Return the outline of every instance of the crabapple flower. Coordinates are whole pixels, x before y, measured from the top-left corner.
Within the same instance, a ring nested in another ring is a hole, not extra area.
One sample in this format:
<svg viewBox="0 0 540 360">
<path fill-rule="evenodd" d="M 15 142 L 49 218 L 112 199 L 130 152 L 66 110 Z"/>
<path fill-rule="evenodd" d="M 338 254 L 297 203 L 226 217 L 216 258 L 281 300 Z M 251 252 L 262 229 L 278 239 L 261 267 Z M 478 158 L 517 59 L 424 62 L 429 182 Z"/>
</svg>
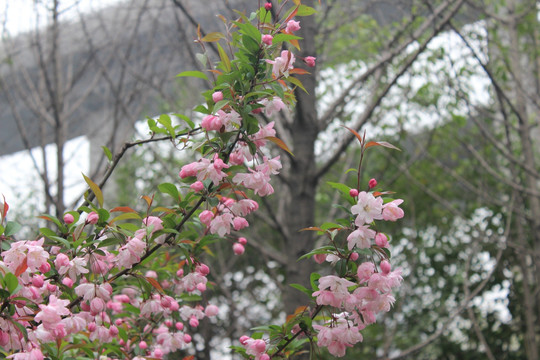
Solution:
<svg viewBox="0 0 540 360">
<path fill-rule="evenodd" d="M 315 64 L 316 58 L 312 56 L 308 56 L 304 58 L 304 62 L 310 67 L 315 67 Z"/>
<path fill-rule="evenodd" d="M 377 180 L 373 178 L 369 180 L 368 185 L 370 189 L 371 189 L 377 186 Z"/>
<path fill-rule="evenodd" d="M 262 99 L 259 103 L 264 106 L 265 114 L 267 116 L 272 116 L 273 114 L 278 112 L 286 107 L 285 103 L 278 97 L 273 97 L 272 99 L 268 99 L 266 98 Z"/>
<path fill-rule="evenodd" d="M 219 131 L 222 127 L 223 125 L 219 117 L 214 115 L 206 115 L 203 119 L 201 123 L 201 127 L 208 131 Z"/>
<path fill-rule="evenodd" d="M 49 301 L 47 305 L 43 304 L 39 305 L 40 310 L 35 317 L 34 320 L 38 322 L 41 321 L 45 329 L 50 330 L 54 329 L 58 323 L 60 323 L 62 319 L 62 316 L 66 316 L 71 314 L 70 310 L 65 306 L 68 306 L 70 302 L 69 300 L 63 300 L 59 299 L 54 295 L 49 296 Z"/>
<path fill-rule="evenodd" d="M 396 199 L 398 200 L 393 200 L 393 201 L 383 205 L 382 216 L 384 220 L 391 221 L 395 221 L 401 218 L 403 218 L 404 215 L 404 211 L 398 206 L 404 201 L 401 199 Z"/>
<path fill-rule="evenodd" d="M 204 189 L 204 185 L 201 181 L 197 181 L 190 185 L 190 187 L 193 191 L 198 192 L 202 191 Z"/>
<path fill-rule="evenodd" d="M 292 70 L 294 68 L 293 65 L 295 58 L 294 54 L 293 54 L 287 50 L 283 50 L 281 53 L 281 56 L 273 60 L 266 60 L 266 62 L 273 65 L 272 71 L 274 76 L 278 78 L 282 76 L 289 77 L 289 70 Z"/>
<path fill-rule="evenodd" d="M 351 250 L 356 246 L 357 248 L 362 249 L 369 248 L 371 245 L 371 239 L 375 239 L 376 231 L 369 229 L 369 225 L 360 226 L 347 237 L 348 245 L 348 249 Z"/>
<path fill-rule="evenodd" d="M 214 234 L 218 234 L 218 236 L 222 237 L 230 233 L 230 228 L 233 221 L 233 215 L 230 213 L 223 213 L 214 217 L 210 223 L 209 230 L 210 228 L 210 233 Z"/>
<path fill-rule="evenodd" d="M 377 235 L 375 237 L 375 241 L 376 245 L 382 248 L 386 248 L 388 245 L 388 240 L 387 236 L 383 233 L 377 233 Z"/>
<path fill-rule="evenodd" d="M 285 32 L 290 33 L 292 33 L 299 30 L 301 27 L 300 28 L 300 23 L 299 21 L 289 20 L 286 27 Z"/>
<path fill-rule="evenodd" d="M 244 228 L 249 226 L 249 224 L 245 218 L 241 217 L 235 217 L 233 220 L 233 226 L 236 231 L 238 231 Z"/>
<path fill-rule="evenodd" d="M 374 220 L 379 220 L 383 219 L 382 213 L 383 207 L 383 199 L 380 197 L 375 198 L 372 194 L 363 191 L 358 194 L 358 200 L 357 204 L 351 207 L 351 212 L 356 215 L 355 223 L 357 226 L 361 226 L 367 223 L 371 223 Z"/>
<path fill-rule="evenodd" d="M 221 124 L 225 127 L 225 131 L 232 131 L 237 129 L 240 128 L 242 119 L 240 115 L 236 111 L 232 110 L 228 113 L 222 110 L 217 111 L 217 115 L 219 119 Z"/>
<path fill-rule="evenodd" d="M 270 11 L 272 8 L 272 3 L 270 2 L 266 2 L 264 6 L 265 10 Z"/>
<path fill-rule="evenodd" d="M 313 325 L 314 328 L 319 331 L 317 336 L 318 340 L 318 345 L 322 347 L 326 347 L 331 354 L 338 357 L 344 357 L 347 347 L 351 347 L 355 344 L 364 340 L 360 332 L 363 326 L 351 326 L 346 319 L 339 319 L 335 326 L 331 327 L 319 325 Z"/>
</svg>

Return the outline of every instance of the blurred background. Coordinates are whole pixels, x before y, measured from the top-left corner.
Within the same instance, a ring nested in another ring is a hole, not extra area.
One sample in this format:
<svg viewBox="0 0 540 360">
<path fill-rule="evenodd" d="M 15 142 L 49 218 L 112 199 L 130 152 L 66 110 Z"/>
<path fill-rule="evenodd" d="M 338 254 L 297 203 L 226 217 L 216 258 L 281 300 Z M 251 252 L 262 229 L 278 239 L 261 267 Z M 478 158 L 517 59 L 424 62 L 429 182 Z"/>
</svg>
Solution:
<svg viewBox="0 0 540 360">
<path fill-rule="evenodd" d="M 235 257 L 228 242 L 214 244 L 207 262 L 212 267 L 213 293 L 221 308 L 218 324 L 203 323 L 194 347 L 176 358 L 196 351 L 198 359 L 231 358 L 229 346 L 252 327 L 270 322 L 277 323 L 309 300 L 287 284 L 308 282 L 310 271 L 331 272 L 330 265 L 317 266 L 312 260 L 296 260 L 318 243 L 317 235 L 297 230 L 336 219 L 344 214 L 335 204 L 341 201 L 327 181 L 343 182 L 355 187 L 354 173 L 346 170 L 358 167 L 359 151 L 354 138 L 341 124 L 365 133 L 368 140 L 386 140 L 403 151 L 370 148 L 363 164 L 363 187 L 373 177 L 379 182 L 378 190 L 391 190 L 404 201 L 405 218 L 383 230 L 390 236 L 394 267 L 402 267 L 405 279 L 393 309 L 363 331 L 364 341 L 346 354 L 349 359 L 538 359 L 540 339 L 540 171 L 539 162 L 540 52 L 539 3 L 531 0 L 303 0 L 319 12 L 314 16 L 300 18 L 302 42 L 298 58 L 315 55 L 318 66 L 302 79 L 308 93 L 297 91 L 297 104 L 292 110 L 261 121 L 276 121 L 277 136 L 288 144 L 295 156 L 280 152 L 285 167 L 275 183 L 276 194 L 260 201 L 260 211 L 249 223 L 247 255 Z M 12 219 L 24 224 L 27 238 L 36 237 L 36 214 L 46 212 L 60 215 L 78 205 L 85 189 L 80 172 L 99 182 L 108 165 L 102 146 L 117 154 L 124 142 L 150 136 L 143 119 L 165 113 L 180 113 L 198 119 L 191 109 L 203 99 L 197 94 L 209 84 L 175 80 L 175 75 L 185 70 L 204 68 L 200 59 L 218 60 L 216 49 L 210 42 L 204 50 L 193 42 L 199 23 L 203 33 L 225 30 L 216 14 L 235 19 L 234 9 L 250 14 L 262 4 L 257 0 L 5 0 L 0 2 L 2 40 L 0 47 L 0 192 L 11 206 Z M 141 195 L 152 195 L 161 181 L 178 182 L 178 170 L 191 159 L 168 143 L 132 149 L 105 188 L 110 206 L 128 205 L 142 210 Z M 321 358 L 329 356 L 323 351 L 315 353 Z"/>
</svg>

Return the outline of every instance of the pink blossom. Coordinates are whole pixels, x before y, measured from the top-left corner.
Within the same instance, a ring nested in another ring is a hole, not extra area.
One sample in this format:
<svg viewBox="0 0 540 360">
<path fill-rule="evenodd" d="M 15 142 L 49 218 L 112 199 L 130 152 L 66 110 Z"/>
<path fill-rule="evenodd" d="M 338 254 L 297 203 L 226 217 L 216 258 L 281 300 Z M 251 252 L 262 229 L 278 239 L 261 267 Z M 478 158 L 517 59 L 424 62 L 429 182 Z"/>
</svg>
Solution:
<svg viewBox="0 0 540 360">
<path fill-rule="evenodd" d="M 383 205 L 382 216 L 384 220 L 389 221 L 395 221 L 403 217 L 404 215 L 404 211 L 398 206 L 404 201 L 401 199 L 397 199 Z"/>
<path fill-rule="evenodd" d="M 231 212 L 238 216 L 243 216 L 247 215 L 252 212 L 257 210 L 259 206 L 257 202 L 253 200 L 249 199 L 242 199 L 234 203 L 231 207 Z"/>
<path fill-rule="evenodd" d="M 201 275 L 206 276 L 210 273 L 210 271 L 209 267 L 205 264 L 200 264 L 196 266 L 196 271 L 200 273 Z"/>
<path fill-rule="evenodd" d="M 217 115 L 219 118 L 222 125 L 223 126 L 225 126 L 225 131 L 231 131 L 239 129 L 241 125 L 242 119 L 240 115 L 236 111 L 232 110 L 228 113 L 222 110 L 217 111 Z"/>
<path fill-rule="evenodd" d="M 208 226 L 214 217 L 214 213 L 213 212 L 208 210 L 205 210 L 200 213 L 199 218 L 202 223 Z"/>
<path fill-rule="evenodd" d="M 219 312 L 219 308 L 215 305 L 211 305 L 213 304 L 209 305 L 205 308 L 205 315 L 209 317 L 211 317 L 216 316 Z"/>
<path fill-rule="evenodd" d="M 145 226 L 153 228 L 152 229 L 152 233 L 163 229 L 162 223 L 162 219 L 158 217 L 154 216 L 149 216 L 145 218 L 142 221 Z"/>
<path fill-rule="evenodd" d="M 230 213 L 224 213 L 215 216 L 210 223 L 209 229 L 211 234 L 218 234 L 218 236 L 222 237 L 230 233 L 230 228 L 233 221 L 233 215 Z"/>
<path fill-rule="evenodd" d="M 250 173 L 237 173 L 233 178 L 233 182 L 239 185 L 242 185 L 249 189 L 254 190 L 255 194 L 261 196 L 271 195 L 274 191 L 273 187 L 269 184 L 270 178 L 269 174 L 264 171 L 254 171 L 253 169 L 249 169 Z"/>
<path fill-rule="evenodd" d="M 360 264 L 357 269 L 357 275 L 360 283 L 365 282 L 367 282 L 375 270 L 375 265 L 371 262 L 365 262 L 361 264 Z"/>
<path fill-rule="evenodd" d="M 289 70 L 292 70 L 294 68 L 293 64 L 295 60 L 295 56 L 287 50 L 283 50 L 281 53 L 281 56 L 273 60 L 266 60 L 266 62 L 273 65 L 272 72 L 276 79 L 282 76 L 289 77 Z"/>
<path fill-rule="evenodd" d="M 299 30 L 301 27 L 300 28 L 300 23 L 299 21 L 289 20 L 286 27 L 285 32 L 290 33 L 292 33 Z"/>
<path fill-rule="evenodd" d="M 313 257 L 316 263 L 321 264 L 325 262 L 326 258 L 326 254 L 315 254 Z"/>
<path fill-rule="evenodd" d="M 260 104 L 264 105 L 264 108 L 266 116 L 272 116 L 273 114 L 278 112 L 286 107 L 285 103 L 278 97 L 272 97 L 274 98 L 270 99 L 265 98 L 260 101 Z"/>
<path fill-rule="evenodd" d="M 212 94 L 212 98 L 215 103 L 219 102 L 219 101 L 223 100 L 224 97 L 222 92 L 221 91 L 217 91 Z"/>
<path fill-rule="evenodd" d="M 223 125 L 219 117 L 218 117 L 214 115 L 206 115 L 203 119 L 201 123 L 201 127 L 208 131 L 219 131 L 222 127 Z"/>
<path fill-rule="evenodd" d="M 62 316 L 70 315 L 71 313 L 69 309 L 65 306 L 68 306 L 70 302 L 69 300 L 62 300 L 58 299 L 55 295 L 50 295 L 48 305 L 40 304 L 39 306 L 40 310 L 37 314 L 34 319 L 36 321 L 41 321 L 45 329 L 51 330 L 62 320 Z"/>
<path fill-rule="evenodd" d="M 310 67 L 315 67 L 315 64 L 316 58 L 312 56 L 308 56 L 304 58 L 304 62 Z"/>
<path fill-rule="evenodd" d="M 348 249 L 351 250 L 356 246 L 357 248 L 362 249 L 369 248 L 371 245 L 371 239 L 374 239 L 376 232 L 370 229 L 368 225 L 363 225 L 365 226 L 360 226 L 347 237 L 348 245 Z"/>
<path fill-rule="evenodd" d="M 262 42 L 267 45 L 270 46 L 272 45 L 273 37 L 272 35 L 266 34 L 264 35 L 262 35 Z"/>
<path fill-rule="evenodd" d="M 358 200 L 357 204 L 351 207 L 351 212 L 356 215 L 355 223 L 357 226 L 361 226 L 367 223 L 371 223 L 374 220 L 382 220 L 383 199 L 380 197 L 375 198 L 372 194 L 363 191 L 358 194 Z"/>
</svg>

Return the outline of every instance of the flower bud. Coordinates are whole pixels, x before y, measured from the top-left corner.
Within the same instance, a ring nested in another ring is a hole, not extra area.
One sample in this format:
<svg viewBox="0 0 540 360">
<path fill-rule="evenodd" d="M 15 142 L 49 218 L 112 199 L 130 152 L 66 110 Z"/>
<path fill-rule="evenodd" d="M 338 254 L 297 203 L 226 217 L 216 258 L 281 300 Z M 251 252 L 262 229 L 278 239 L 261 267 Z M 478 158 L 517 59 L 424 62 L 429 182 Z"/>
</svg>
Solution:
<svg viewBox="0 0 540 360">
<path fill-rule="evenodd" d="M 50 271 L 51 267 L 51 265 L 47 262 L 45 262 L 41 264 L 39 268 L 39 271 L 44 274 Z"/>
<path fill-rule="evenodd" d="M 315 254 L 313 257 L 316 263 L 321 264 L 326 260 L 326 254 Z"/>
<path fill-rule="evenodd" d="M 312 56 L 308 56 L 304 58 L 304 62 L 310 67 L 315 67 L 315 64 L 316 58 Z"/>
<path fill-rule="evenodd" d="M 369 180 L 368 184 L 370 189 L 371 189 L 377 186 L 377 182 L 376 179 L 373 178 Z"/>
<path fill-rule="evenodd" d="M 273 40 L 273 36 L 268 34 L 266 34 L 262 36 L 262 42 L 267 45 L 270 46 L 272 45 Z"/>
<path fill-rule="evenodd" d="M 238 239 L 238 243 L 240 243 L 240 244 L 245 246 L 247 243 L 247 239 L 245 237 L 241 237 Z"/>
<path fill-rule="evenodd" d="M 270 11 L 272 8 L 272 3 L 270 2 L 266 2 L 264 6 L 265 10 Z"/>
<path fill-rule="evenodd" d="M 32 285 L 36 287 L 37 288 L 41 288 L 44 284 L 44 276 L 42 275 L 37 275 L 37 274 L 32 277 Z"/>
<path fill-rule="evenodd" d="M 375 237 L 375 241 L 376 245 L 382 248 L 384 248 L 388 246 L 388 240 L 387 236 L 383 233 L 377 233 Z"/>
<path fill-rule="evenodd" d="M 68 277 L 66 277 L 62 280 L 62 284 L 68 287 L 69 288 L 71 288 L 72 287 L 74 283 L 72 279 Z"/>
<path fill-rule="evenodd" d="M 200 274 L 204 276 L 208 275 L 210 271 L 209 267 L 205 264 L 201 264 L 203 263 L 200 264 L 196 266 L 196 271 L 200 273 Z"/>
<path fill-rule="evenodd" d="M 63 218 L 64 222 L 69 225 L 70 224 L 74 222 L 74 218 L 72 214 L 66 213 Z"/>
<path fill-rule="evenodd" d="M 96 212 L 92 212 L 90 213 L 89 213 L 86 219 L 86 222 L 89 224 L 96 224 L 98 222 L 99 216 Z"/>
<path fill-rule="evenodd" d="M 139 344 L 139 348 L 143 350 L 147 349 L 148 347 L 147 343 L 144 341 L 140 341 Z"/>
<path fill-rule="evenodd" d="M 235 243 L 233 246 L 233 250 L 236 255 L 242 255 L 245 251 L 245 249 L 243 245 L 239 243 Z"/>
<path fill-rule="evenodd" d="M 204 185 L 201 181 L 197 181 L 190 185 L 190 187 L 193 191 L 198 192 L 202 191 L 204 189 Z"/>
<path fill-rule="evenodd" d="M 246 341 L 250 339 L 251 338 L 245 335 L 244 335 L 240 337 L 239 340 L 242 345 L 245 345 Z"/>
<path fill-rule="evenodd" d="M 199 323 L 199 320 L 194 316 L 192 316 L 189 320 L 189 324 L 190 326 L 195 328 L 198 327 Z"/>
<path fill-rule="evenodd" d="M 391 267 L 390 263 L 386 260 L 382 260 L 384 261 L 381 261 L 380 266 L 381 270 L 384 275 L 386 275 L 391 272 Z"/>
<path fill-rule="evenodd" d="M 177 330 L 182 331 L 184 327 L 183 323 L 179 322 L 176 322 L 175 326 Z"/>
<path fill-rule="evenodd" d="M 350 260 L 355 261 L 359 258 L 359 254 L 355 252 L 354 252 L 350 254 Z"/>
<path fill-rule="evenodd" d="M 219 312 L 219 308 L 215 305 L 208 305 L 205 310 L 205 315 L 209 317 L 216 316 Z"/>
<path fill-rule="evenodd" d="M 118 335 L 119 331 L 117 327 L 115 325 L 111 325 L 113 326 L 110 326 L 109 330 L 109 334 L 114 337 L 117 335 Z"/>
<path fill-rule="evenodd" d="M 214 218 L 214 213 L 213 215 L 212 211 L 207 210 L 203 210 L 199 216 L 200 221 L 204 224 L 208 226 L 213 218 Z"/>
<path fill-rule="evenodd" d="M 357 189 L 352 189 L 349 191 L 349 195 L 352 197 L 357 197 L 359 193 Z"/>
<path fill-rule="evenodd" d="M 217 91 L 212 94 L 212 98 L 215 104 L 216 103 L 220 101 L 223 100 L 224 97 L 222 92 L 221 91 Z"/>
<path fill-rule="evenodd" d="M 191 336 L 188 334 L 184 334 L 183 338 L 185 343 L 190 343 L 192 340 Z"/>
</svg>

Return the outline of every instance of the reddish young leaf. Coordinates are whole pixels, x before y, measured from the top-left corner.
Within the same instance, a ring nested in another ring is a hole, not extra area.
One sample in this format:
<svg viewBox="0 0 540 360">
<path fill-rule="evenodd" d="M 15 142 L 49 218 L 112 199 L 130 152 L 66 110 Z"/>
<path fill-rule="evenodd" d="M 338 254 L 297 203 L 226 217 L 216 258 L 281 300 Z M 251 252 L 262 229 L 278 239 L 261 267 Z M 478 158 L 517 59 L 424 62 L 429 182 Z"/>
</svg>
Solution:
<svg viewBox="0 0 540 360">
<path fill-rule="evenodd" d="M 295 17 L 298 11 L 298 9 L 300 5 L 298 3 L 296 7 L 283 22 L 285 24 L 290 20 Z"/>
<path fill-rule="evenodd" d="M 289 74 L 297 74 L 301 75 L 310 74 L 307 70 L 299 68 L 295 68 L 291 70 L 290 69 Z"/>
<path fill-rule="evenodd" d="M 187 356 L 182 359 L 184 360 L 194 360 L 195 358 L 195 356 L 193 355 L 189 355 L 191 356 Z"/>
<path fill-rule="evenodd" d="M 145 277 L 145 278 L 148 282 L 149 283 L 160 292 L 162 293 L 164 292 L 162 287 L 161 286 L 158 281 L 153 278 L 149 277 Z"/>
<path fill-rule="evenodd" d="M 6 201 L 5 198 L 5 196 L 3 196 L 4 203 L 0 203 L 3 206 L 0 209 L 0 216 L 3 218 L 1 219 L 5 219 L 8 211 L 9 210 L 9 206 Z"/>
<path fill-rule="evenodd" d="M 319 231 L 324 232 L 324 230 L 318 227 L 307 227 L 309 228 L 304 228 L 298 231 Z"/>
<path fill-rule="evenodd" d="M 132 212 L 136 213 L 137 212 L 133 209 L 127 206 L 122 206 L 120 207 L 116 207 L 110 210 L 110 212 L 122 212 L 127 213 Z"/>
<path fill-rule="evenodd" d="M 282 149 L 289 153 L 290 155 L 294 156 L 294 155 L 290 150 L 286 144 L 280 139 L 276 137 L 269 136 L 265 138 L 265 139 L 269 140 L 277 145 Z"/>
<path fill-rule="evenodd" d="M 359 141 L 361 145 L 363 143 L 363 139 L 361 135 L 357 132 L 355 130 L 343 125 L 340 125 L 345 128 L 355 135 L 355 136 Z"/>
<path fill-rule="evenodd" d="M 365 146 L 366 149 L 370 147 L 377 146 L 382 146 L 388 148 L 394 149 L 400 151 L 401 151 L 400 149 L 393 145 L 387 142 L 383 141 L 377 141 L 379 142 L 373 141 L 369 141 Z"/>
<path fill-rule="evenodd" d="M 14 275 L 17 277 L 18 277 L 27 270 L 28 266 L 27 263 L 27 259 L 26 257 L 23 261 L 17 268 Z"/>
<path fill-rule="evenodd" d="M 145 200 L 148 206 L 149 207 L 150 207 L 153 201 L 153 197 L 151 198 L 145 195 L 141 196 L 141 198 Z"/>
</svg>

